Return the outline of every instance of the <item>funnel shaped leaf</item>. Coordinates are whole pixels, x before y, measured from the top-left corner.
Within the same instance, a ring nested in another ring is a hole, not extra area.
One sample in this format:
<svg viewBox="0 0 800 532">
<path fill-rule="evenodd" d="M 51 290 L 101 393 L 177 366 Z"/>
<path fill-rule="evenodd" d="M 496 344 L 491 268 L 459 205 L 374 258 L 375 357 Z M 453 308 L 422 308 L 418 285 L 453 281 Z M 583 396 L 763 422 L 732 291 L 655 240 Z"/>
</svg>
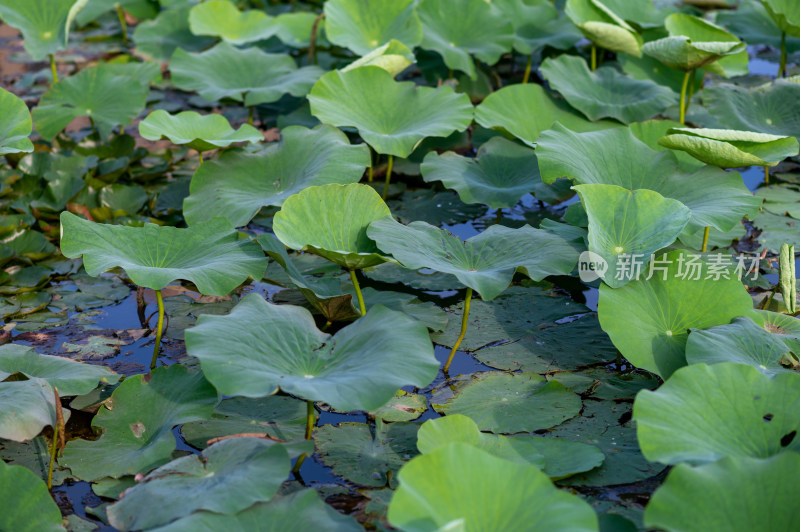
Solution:
<svg viewBox="0 0 800 532">
<path fill-rule="evenodd" d="M 622 354 L 636 366 L 655 373 L 666 379 L 677 369 L 686 365 L 685 352 L 688 330 L 692 328 L 700 329 L 729 323 L 734 318 L 752 311 L 752 300 L 734 272 L 724 268 L 718 275 L 713 272 L 709 263 L 686 251 L 673 251 L 657 259 L 663 262 L 648 280 L 649 270 L 642 278 L 617 289 L 601 286 L 598 307 L 598 316 L 602 327 Z"/>
<path fill-rule="evenodd" d="M 562 55 L 556 58 L 547 58 L 540 67 L 542 73 L 552 88 L 562 94 L 570 104 L 592 120 L 603 118 L 614 118 L 626 124 L 650 119 L 678 101 L 677 95 L 670 89 L 648 80 L 638 80 L 622 74 L 612 67 L 601 67 L 592 73 L 583 58 L 567 55 Z"/>
<path fill-rule="evenodd" d="M 14 153 L 28 153 L 33 151 L 33 145 L 29 139 L 32 129 L 32 121 L 30 112 L 26 104 L 12 93 L 0 88 L 0 155 Z"/>
<path fill-rule="evenodd" d="M 375 66 L 365 66 L 345 72 L 333 71 L 323 76 L 310 92 L 308 98 L 311 104 L 311 112 L 324 123 L 339 127 L 350 126 L 357 128 L 362 138 L 379 153 L 407 157 L 423 139 L 430 136 L 443 137 L 455 132 L 464 130 L 472 123 L 473 108 L 466 94 L 456 94 L 450 87 L 419 87 L 411 82 L 396 82 L 391 74 L 382 68 Z"/>
<path fill-rule="evenodd" d="M 369 224 L 390 214 L 389 209 L 372 187 L 355 183 L 348 185 L 330 185 L 310 187 L 286 200 L 282 208 L 273 218 L 273 229 L 276 236 L 290 249 L 309 251 L 326 258 L 347 269 L 359 269 L 379 264 L 387 260 L 367 234 Z"/>
<path fill-rule="evenodd" d="M 396 40 L 411 48 L 419 44 L 422 38 L 422 27 L 415 10 L 416 0 L 330 0 L 324 4 L 326 36 L 332 43 L 349 49 L 359 55 L 363 56 L 392 40 Z"/>
<path fill-rule="evenodd" d="M 248 124 L 242 124 L 238 130 L 234 130 L 224 116 L 217 114 L 202 115 L 192 111 L 185 111 L 175 115 L 171 115 L 163 110 L 156 110 L 148 115 L 139 125 L 139 133 L 145 139 L 155 141 L 168 138 L 173 144 L 185 145 L 198 151 L 206 151 L 229 146 L 237 142 L 246 142 L 255 143 L 263 140 L 263 135 L 256 129 Z"/>
<path fill-rule="evenodd" d="M 192 32 L 196 35 L 219 37 L 225 41 L 237 45 L 255 41 L 268 39 L 277 33 L 279 28 L 274 19 L 270 17 L 263 11 L 254 9 L 243 12 L 239 11 L 234 4 L 227 0 L 209 0 L 192 7 L 189 13 L 189 24 Z"/>
<path fill-rule="evenodd" d="M 733 85 L 720 85 L 703 89 L 703 105 L 708 108 L 709 112 L 723 127 L 735 130 L 750 131 L 776 135 L 800 137 L 800 110 L 794 105 L 786 105 L 786 102 L 800 101 L 800 84 L 782 80 L 776 80 L 771 83 L 750 89 Z"/>
<path fill-rule="evenodd" d="M 243 103 L 248 107 L 264 103 L 276 102 L 285 94 L 300 97 L 304 97 L 323 72 L 319 67 L 313 66 L 298 68 L 293 58 L 285 54 L 272 54 L 263 52 L 256 48 L 240 49 L 223 42 L 204 52 L 192 54 L 178 48 L 169 64 L 175 86 L 185 91 L 197 91 L 202 97 L 211 102 L 224 98 L 229 98 Z"/>
<path fill-rule="evenodd" d="M 526 226 L 516 229 L 493 225 L 483 232 L 465 241 L 461 241 L 457 236 L 423 222 L 413 222 L 406 227 L 389 216 L 372 223 L 366 233 L 376 241 L 380 249 L 390 254 L 409 269 L 429 268 L 455 276 L 465 285 L 479 292 L 482 299 L 487 301 L 495 298 L 509 286 L 514 275 L 518 271 L 537 281 L 551 275 L 568 274 L 574 268 L 578 253 L 567 241 L 551 233 Z"/>
<path fill-rule="evenodd" d="M 617 52 L 622 52 L 641 58 L 642 37 L 626 22 L 599 0 L 566 0 L 565 13 L 582 32 L 586 38 L 593 42 L 596 46 Z"/>
<path fill-rule="evenodd" d="M 76 14 L 81 10 L 88 0 L 0 0 L 0 18 L 7 24 L 19 30 L 22 34 L 24 47 L 35 61 L 39 61 L 54 53 L 64 49 L 68 38 L 70 25 Z"/>
<path fill-rule="evenodd" d="M 226 295 L 249 277 L 261 279 L 266 268 L 266 260 L 259 246 L 250 240 L 238 240 L 238 234 L 226 220 L 219 218 L 185 229 L 147 224 L 142 227 L 119 226 L 94 223 L 65 211 L 61 215 L 62 232 L 61 249 L 63 254 L 70 258 L 84 257 L 84 266 L 90 275 L 95 276 L 114 267 L 122 267 L 135 284 L 158 291 L 177 278 L 192 281 L 201 293 L 212 295 Z"/>
<path fill-rule="evenodd" d="M 703 162 L 723 168 L 731 168 L 749 166 L 775 166 L 786 158 L 797 155 L 800 148 L 797 138 L 745 131 L 713 129 L 670 128 L 665 136 L 659 140 L 659 144 L 667 148 L 684 151 Z"/>
<path fill-rule="evenodd" d="M 236 151 L 225 152 L 217 159 L 206 162 L 197 169 L 192 179 L 189 197 L 184 200 L 184 216 L 190 226 L 214 216 L 224 216 L 236 227 L 246 226 L 263 206 L 281 206 L 285 200 L 309 187 L 334 183 L 342 185 L 357 182 L 370 162 L 369 149 L 364 145 L 351 145 L 345 135 L 336 128 L 324 125 L 310 130 L 296 125 L 282 129 L 280 142 L 255 153 Z"/>
<path fill-rule="evenodd" d="M 461 530 L 537 530 L 583 532 L 598 530 L 597 517 L 589 505 L 577 497 L 556 489 L 544 474 L 534 466 L 516 463 L 496 457 L 474 446 L 462 443 L 453 443 L 416 457 L 400 470 L 398 477 L 400 484 L 391 501 L 388 516 L 390 524 L 407 532 L 432 532 L 449 529 L 456 521 L 463 523 Z"/>
<path fill-rule="evenodd" d="M 0 529 L 18 532 L 64 532 L 61 513 L 49 492 L 44 482 L 32 472 L 23 466 L 8 465 L 0 459 L 0 497 L 3 501 L 4 510 L 0 515 Z"/>
<path fill-rule="evenodd" d="M 310 313 L 301 307 L 272 305 L 255 293 L 244 298 L 228 316 L 201 316 L 196 326 L 186 332 L 187 352 L 199 359 L 205 374 L 223 394 L 250 397 L 264 397 L 279 389 L 310 401 L 323 401 L 340 411 L 373 410 L 388 402 L 399 388 L 408 385 L 426 387 L 436 375 L 438 368 L 426 327 L 416 320 L 381 306 L 373 306 L 365 316 L 331 336 L 318 330 Z M 229 338 L 238 338 L 237 342 L 231 343 Z"/>
</svg>

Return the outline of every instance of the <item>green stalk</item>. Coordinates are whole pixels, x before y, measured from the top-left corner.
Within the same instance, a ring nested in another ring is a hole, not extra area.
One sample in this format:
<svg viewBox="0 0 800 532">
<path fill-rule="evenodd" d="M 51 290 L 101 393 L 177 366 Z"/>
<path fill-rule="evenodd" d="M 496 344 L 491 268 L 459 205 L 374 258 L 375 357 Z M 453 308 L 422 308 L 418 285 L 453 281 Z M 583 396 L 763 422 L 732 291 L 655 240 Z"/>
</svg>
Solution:
<svg viewBox="0 0 800 532">
<path fill-rule="evenodd" d="M 249 113 L 248 124 L 252 126 L 254 122 L 254 107 L 252 106 L 247 109 L 249 109 Z"/>
<path fill-rule="evenodd" d="M 786 77 L 787 52 L 786 43 L 786 32 L 783 32 L 781 39 L 781 53 L 779 70 L 778 77 Z"/>
<path fill-rule="evenodd" d="M 201 166 L 204 162 L 204 160 L 202 152 L 198 150 L 198 154 L 200 163 Z"/>
<path fill-rule="evenodd" d="M 460 334 L 453 346 L 448 358 L 444 366 L 443 371 L 448 372 L 454 356 L 465 336 L 467 330 L 468 320 L 470 309 L 470 305 L 473 293 L 472 288 L 467 288 L 466 294 Z"/>
<path fill-rule="evenodd" d="M 150 368 L 151 370 L 155 368 L 159 354 L 162 335 L 162 331 L 164 318 L 164 308 L 161 290 L 155 290 L 158 306 L 158 315 L 156 339 L 155 342 L 153 356 Z"/>
<path fill-rule="evenodd" d="M 47 482 L 47 486 L 48 490 L 52 489 L 52 477 L 56 455 L 57 446 L 58 438 L 58 423 L 56 423 L 53 428 L 52 444 L 50 450 L 50 461 L 48 471 Z M 56 408 L 61 408 L 60 404 L 56 404 Z"/>
<path fill-rule="evenodd" d="M 307 401 L 307 414 L 305 436 L 305 440 L 311 440 L 316 419 L 316 413 L 313 401 Z M 292 470 L 292 473 L 298 473 L 307 456 L 303 454 L 298 457 L 298 458 Z"/>
<path fill-rule="evenodd" d="M 308 55 L 308 63 L 316 65 L 317 61 L 316 49 L 318 29 L 320 23 L 324 16 L 324 13 L 322 13 L 314 20 L 311 31 L 310 40 L 309 50 Z"/>
<path fill-rule="evenodd" d="M 522 82 L 524 84 L 528 83 L 530 77 L 532 65 L 532 54 L 528 56 L 528 57 L 525 71 Z"/>
<path fill-rule="evenodd" d="M 366 314 L 366 309 L 365 304 L 359 283 L 356 276 L 355 270 L 349 270 L 352 282 L 355 290 L 359 305 L 360 311 L 362 316 Z"/>
<path fill-rule="evenodd" d="M 128 32 L 126 20 L 124 11 L 121 6 L 117 5 L 116 10 L 117 14 L 122 31 L 122 36 L 126 44 L 128 41 Z"/>
<path fill-rule="evenodd" d="M 388 160 L 385 181 L 383 192 L 381 197 L 384 201 L 387 199 L 389 188 L 393 167 L 393 155 L 389 154 L 388 156 Z"/>
<path fill-rule="evenodd" d="M 770 177 L 769 171 L 769 167 L 767 166 L 764 167 L 765 177 L 765 185 L 769 185 L 769 175 Z"/>
<path fill-rule="evenodd" d="M 58 73 L 57 71 L 55 59 L 53 54 L 50 54 L 49 56 L 52 75 L 53 80 L 53 84 L 58 83 Z"/>
<path fill-rule="evenodd" d="M 592 43 L 591 50 L 591 71 L 595 71 L 597 67 L 597 50 L 596 46 Z"/>
<path fill-rule="evenodd" d="M 692 72 L 691 70 L 686 72 L 683 80 L 680 99 L 680 116 L 679 121 L 681 124 L 685 124 L 685 118 L 688 105 L 686 100 L 687 90 L 688 85 Z"/>
<path fill-rule="evenodd" d="M 375 156 L 374 151 L 370 145 L 368 145 L 370 157 L 370 164 L 368 170 L 368 182 L 373 182 L 374 174 L 374 162 Z"/>
<path fill-rule="evenodd" d="M 710 227 L 706 226 L 704 231 L 704 235 L 701 252 L 706 252 L 707 250 L 708 243 L 710 230 Z"/>
</svg>

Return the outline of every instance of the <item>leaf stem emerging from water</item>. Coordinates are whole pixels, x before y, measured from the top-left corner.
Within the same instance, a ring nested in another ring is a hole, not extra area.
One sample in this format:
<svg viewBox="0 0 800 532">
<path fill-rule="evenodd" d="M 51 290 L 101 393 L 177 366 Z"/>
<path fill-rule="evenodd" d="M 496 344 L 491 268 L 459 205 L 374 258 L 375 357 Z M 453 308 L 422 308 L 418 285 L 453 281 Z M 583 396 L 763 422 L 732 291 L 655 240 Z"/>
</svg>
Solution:
<svg viewBox="0 0 800 532">
<path fill-rule="evenodd" d="M 312 27 L 310 36 L 310 40 L 308 54 L 308 61 L 309 65 L 316 65 L 317 63 L 316 47 L 317 43 L 318 29 L 320 23 L 324 17 L 324 13 L 321 13 L 314 21 Z"/>
<path fill-rule="evenodd" d="M 153 356 L 150 369 L 155 369 L 160 349 L 160 345 L 162 337 L 162 332 L 164 317 L 164 305 L 161 290 L 155 290 L 158 306 L 158 316 L 156 338 L 154 348 Z"/>
<path fill-rule="evenodd" d="M 707 251 L 709 236 L 710 231 L 710 227 L 706 226 L 704 231 L 704 235 L 703 239 L 701 252 L 705 252 Z"/>
<path fill-rule="evenodd" d="M 53 80 L 53 84 L 58 83 L 58 73 L 57 71 L 55 59 L 53 54 L 50 54 L 49 57 L 52 75 Z"/>
<path fill-rule="evenodd" d="M 778 77 L 786 77 L 787 52 L 786 43 L 786 32 L 783 31 L 781 39 L 781 52 L 779 70 Z"/>
<path fill-rule="evenodd" d="M 597 67 L 597 49 L 596 45 L 592 44 L 591 49 L 591 71 L 595 71 Z"/>
<path fill-rule="evenodd" d="M 685 74 L 682 85 L 680 100 L 680 116 L 679 120 L 681 124 L 685 124 L 685 118 L 689 103 L 686 98 L 687 94 L 687 88 L 691 77 L 694 71 L 689 69 Z"/>
<path fill-rule="evenodd" d="M 454 356 L 465 336 L 467 330 L 468 320 L 470 309 L 470 305 L 473 293 L 472 288 L 467 288 L 462 319 L 462 324 L 460 334 L 453 346 L 448 358 L 444 366 L 443 371 L 448 372 Z"/>
<path fill-rule="evenodd" d="M 533 55 L 532 54 L 528 56 L 525 72 L 522 81 L 523 85 L 524 84 L 528 83 L 530 76 L 531 72 L 532 62 Z"/>
<path fill-rule="evenodd" d="M 388 160 L 385 181 L 384 187 L 382 195 L 382 199 L 385 201 L 387 199 L 389 188 L 393 167 L 393 155 L 389 154 L 388 156 Z"/>
<path fill-rule="evenodd" d="M 355 290 L 359 305 L 359 308 L 362 316 L 366 314 L 366 309 L 365 304 L 359 283 L 356 276 L 355 270 L 349 270 L 351 279 Z"/>
<path fill-rule="evenodd" d="M 252 106 L 248 108 L 249 111 L 248 124 L 252 126 L 254 122 L 254 106 Z"/>
<path fill-rule="evenodd" d="M 125 16 L 125 12 L 121 6 L 117 5 L 116 10 L 122 32 L 122 37 L 125 43 L 128 44 L 128 33 L 127 24 Z"/>
<path fill-rule="evenodd" d="M 769 185 L 769 178 L 770 174 L 768 165 L 764 167 L 765 179 L 765 185 Z"/>
<path fill-rule="evenodd" d="M 307 414 L 305 436 L 305 440 L 311 440 L 314 427 L 316 420 L 316 412 L 313 401 L 307 401 Z M 306 458 L 306 454 L 301 454 L 298 458 L 292 470 L 292 473 L 298 473 Z"/>
</svg>

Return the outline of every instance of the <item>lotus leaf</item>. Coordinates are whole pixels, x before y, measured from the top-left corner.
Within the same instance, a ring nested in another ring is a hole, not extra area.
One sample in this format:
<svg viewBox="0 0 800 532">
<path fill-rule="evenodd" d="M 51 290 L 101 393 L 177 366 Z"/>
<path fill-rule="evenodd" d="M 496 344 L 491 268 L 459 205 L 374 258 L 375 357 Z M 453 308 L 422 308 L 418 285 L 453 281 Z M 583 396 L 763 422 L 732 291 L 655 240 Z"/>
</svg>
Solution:
<svg viewBox="0 0 800 532">
<path fill-rule="evenodd" d="M 466 129 L 472 121 L 473 109 L 466 94 L 456 94 L 450 87 L 418 87 L 412 82 L 396 82 L 391 74 L 382 68 L 375 66 L 364 66 L 346 72 L 334 71 L 323 76 L 307 96 L 311 104 L 311 112 L 324 123 L 339 127 L 350 126 L 357 128 L 362 138 L 379 153 L 408 157 L 421 140 L 430 136 L 447 136 L 454 132 Z"/>
<path fill-rule="evenodd" d="M 764 0 L 763 4 L 775 23 L 782 32 L 796 37 L 800 37 L 800 14 L 797 9 L 797 5 L 790 0 Z"/>
<path fill-rule="evenodd" d="M 543 47 L 548 46 L 562 50 L 567 50 L 577 43 L 582 37 L 581 33 L 569 19 L 561 13 L 548 0 L 494 0 L 490 5 L 513 23 L 514 31 L 514 41 L 513 48 L 517 51 L 524 54 L 532 54 Z"/>
<path fill-rule="evenodd" d="M 767 45 L 777 49 L 781 49 L 782 39 L 782 32 L 775 32 L 777 22 L 768 11 L 766 6 L 767 2 L 759 0 L 742 0 L 736 10 L 721 10 L 716 13 L 715 22 L 724 27 L 736 35 L 743 41 L 751 45 L 760 44 Z M 787 33 L 786 40 L 787 52 L 792 53 L 800 50 L 800 38 Z"/>
<path fill-rule="evenodd" d="M 318 15 L 313 12 L 290 12 L 279 15 L 275 21 L 278 28 L 277 37 L 285 44 L 290 47 L 300 49 L 309 47 L 310 43 L 310 38 L 315 22 L 318 26 L 317 37 L 317 45 L 324 45 L 327 41 L 324 30 L 324 18 L 318 21 Z"/>
<path fill-rule="evenodd" d="M 566 0 L 565 13 L 589 40 L 597 46 L 613 51 L 626 53 L 637 57 L 641 57 L 642 38 L 633 28 L 602 2 L 598 0 Z"/>
<path fill-rule="evenodd" d="M 20 442 L 35 438 L 44 427 L 57 425 L 57 417 L 54 390 L 46 380 L 37 378 L 28 380 L 0 382 L 0 438 Z M 70 417 L 70 410 L 62 409 L 65 421 Z"/>
<path fill-rule="evenodd" d="M 32 129 L 31 115 L 26 104 L 12 93 L 0 88 L 0 132 L 0 155 L 14 153 L 28 153 L 33 151 L 33 145 L 29 139 Z"/>
<path fill-rule="evenodd" d="M 670 128 L 658 143 L 668 148 L 687 152 L 700 161 L 723 168 L 733 168 L 753 165 L 774 167 L 788 157 L 797 155 L 800 147 L 796 138 L 755 132 L 719 129 Z"/>
<path fill-rule="evenodd" d="M 156 0 L 89 0 L 85 7 L 80 10 L 75 18 L 79 26 L 83 26 L 95 20 L 102 15 L 119 7 L 135 18 L 141 20 L 154 18 L 158 13 L 158 6 Z"/>
<path fill-rule="evenodd" d="M 0 497 L 3 501 L 4 510 L 0 515 L 0 529 L 18 532 L 64 532 L 60 510 L 52 498 L 44 482 L 33 473 L 22 466 L 6 465 L 4 461 L 0 459 Z"/>
<path fill-rule="evenodd" d="M 238 45 L 260 40 L 268 39 L 277 33 L 278 29 L 275 19 L 270 17 L 263 11 L 253 9 L 241 13 L 233 3 L 227 0 L 209 0 L 191 7 L 189 14 L 189 25 L 192 32 L 196 35 L 219 37 L 225 41 Z"/>
<path fill-rule="evenodd" d="M 176 50 L 180 49 L 185 52 L 201 51 L 212 45 L 215 41 L 211 38 L 194 35 L 190 29 L 189 18 L 191 7 L 188 5 L 162 11 L 155 20 L 144 21 L 138 24 L 133 34 L 133 40 L 139 53 L 143 55 L 158 61 L 169 61 Z"/>
<path fill-rule="evenodd" d="M 359 55 L 363 56 L 393 40 L 398 41 L 411 49 L 421 43 L 422 37 L 422 26 L 415 10 L 416 6 L 415 0 L 329 0 L 324 6 L 326 24 L 325 29 L 328 40 L 332 43 L 349 49 Z"/>
<path fill-rule="evenodd" d="M 777 79 L 772 83 L 749 89 L 733 85 L 720 85 L 703 90 L 703 102 L 713 117 L 725 127 L 735 130 L 750 131 L 775 135 L 800 137 L 800 113 L 795 106 L 785 104 L 800 99 L 800 84 Z"/>
<path fill-rule="evenodd" d="M 234 130 L 224 116 L 217 114 L 202 115 L 192 111 L 185 111 L 175 115 L 171 115 L 163 110 L 156 110 L 148 115 L 139 125 L 139 133 L 145 139 L 155 141 L 168 138 L 173 144 L 185 145 L 198 151 L 206 151 L 229 146 L 237 142 L 244 142 L 255 143 L 263 140 L 263 135 L 253 127 L 248 124 L 242 124 L 238 130 Z"/>
<path fill-rule="evenodd" d="M 246 226 L 263 206 L 281 206 L 285 200 L 309 187 L 333 183 L 343 185 L 356 182 L 360 179 L 369 163 L 369 151 L 365 145 L 352 145 L 341 131 L 329 126 L 319 126 L 311 130 L 298 126 L 291 126 L 282 130 L 280 142 L 255 153 L 236 151 L 225 152 L 216 160 L 208 161 L 198 168 L 192 179 L 189 197 L 184 200 L 184 217 L 191 226 L 214 216 L 224 216 L 236 227 Z"/>
<path fill-rule="evenodd" d="M 35 61 L 39 61 L 65 48 L 67 43 L 71 24 L 76 15 L 86 4 L 88 0 L 0 0 L 0 18 L 7 24 L 17 29 L 22 33 L 25 49 Z"/>
<path fill-rule="evenodd" d="M 402 72 L 416 61 L 414 54 L 406 45 L 396 40 L 391 40 L 386 44 L 376 48 L 359 59 L 351 63 L 340 71 L 345 72 L 364 66 L 377 66 L 389 72 L 392 76 L 396 76 Z"/>
</svg>

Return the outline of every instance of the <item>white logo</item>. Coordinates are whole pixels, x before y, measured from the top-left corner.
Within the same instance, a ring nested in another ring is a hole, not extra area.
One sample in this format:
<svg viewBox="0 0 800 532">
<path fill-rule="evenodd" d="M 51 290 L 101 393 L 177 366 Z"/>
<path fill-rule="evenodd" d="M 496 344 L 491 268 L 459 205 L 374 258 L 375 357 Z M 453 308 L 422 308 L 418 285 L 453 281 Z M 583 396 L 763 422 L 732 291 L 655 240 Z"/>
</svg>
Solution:
<svg viewBox="0 0 800 532">
<path fill-rule="evenodd" d="M 581 253 L 578 262 L 578 271 L 581 281 L 589 283 L 604 276 L 608 269 L 608 262 L 599 255 L 590 251 L 585 251 Z"/>
</svg>

